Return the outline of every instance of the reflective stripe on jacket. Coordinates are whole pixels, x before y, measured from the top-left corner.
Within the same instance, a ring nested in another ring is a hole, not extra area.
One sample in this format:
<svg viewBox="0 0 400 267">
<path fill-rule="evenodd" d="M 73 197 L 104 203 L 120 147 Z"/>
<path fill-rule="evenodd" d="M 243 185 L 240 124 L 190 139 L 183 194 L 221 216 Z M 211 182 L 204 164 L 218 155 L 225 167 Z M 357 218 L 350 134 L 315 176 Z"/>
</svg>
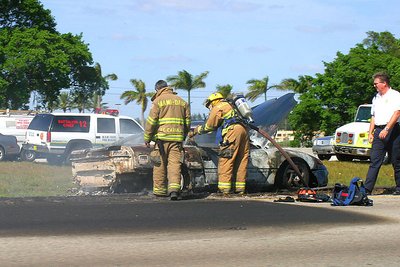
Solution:
<svg viewBox="0 0 400 267">
<path fill-rule="evenodd" d="M 149 115 L 146 121 L 144 139 L 147 142 L 159 140 L 183 142 L 190 128 L 190 111 L 187 102 L 180 98 L 170 87 L 166 87 L 159 90 L 152 99 L 153 101 Z"/>
<path fill-rule="evenodd" d="M 222 102 L 217 103 L 211 110 L 208 118 L 204 125 L 199 125 L 195 130 L 196 133 L 201 134 L 209 132 L 214 131 L 223 124 L 224 120 L 230 119 L 235 117 L 236 116 L 235 112 L 232 107 L 229 103 L 225 101 L 220 101 Z M 226 134 L 229 129 L 233 128 L 233 124 L 231 124 L 226 127 L 222 129 L 222 137 Z"/>
</svg>

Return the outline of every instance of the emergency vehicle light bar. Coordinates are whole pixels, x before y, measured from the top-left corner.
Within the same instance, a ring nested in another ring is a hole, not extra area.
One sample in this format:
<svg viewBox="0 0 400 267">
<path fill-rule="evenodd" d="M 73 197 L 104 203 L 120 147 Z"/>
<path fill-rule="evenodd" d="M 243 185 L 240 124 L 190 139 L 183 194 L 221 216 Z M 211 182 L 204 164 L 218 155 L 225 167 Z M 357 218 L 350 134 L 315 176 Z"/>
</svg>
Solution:
<svg viewBox="0 0 400 267">
<path fill-rule="evenodd" d="M 106 114 L 114 116 L 118 116 L 119 115 L 119 111 L 116 109 L 106 109 L 96 108 L 94 112 L 94 113 L 99 114 Z"/>
</svg>

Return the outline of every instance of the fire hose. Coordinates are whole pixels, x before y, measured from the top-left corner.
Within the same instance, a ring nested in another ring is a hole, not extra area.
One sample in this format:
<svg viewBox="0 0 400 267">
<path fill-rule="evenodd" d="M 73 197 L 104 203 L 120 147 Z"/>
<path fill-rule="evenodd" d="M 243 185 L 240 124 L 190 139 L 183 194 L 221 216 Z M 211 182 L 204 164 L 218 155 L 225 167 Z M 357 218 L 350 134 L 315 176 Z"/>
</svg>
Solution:
<svg viewBox="0 0 400 267">
<path fill-rule="evenodd" d="M 297 165 L 293 161 L 287 153 L 282 148 L 268 133 L 256 126 L 251 124 L 254 122 L 252 118 L 252 110 L 249 106 L 245 98 L 241 93 L 237 95 L 233 95 L 232 99 L 228 100 L 234 110 L 235 110 L 242 120 L 242 122 L 250 128 L 256 131 L 272 143 L 279 151 L 285 158 L 296 173 L 303 184 L 307 187 L 309 187 L 308 183 L 305 180 Z"/>
<path fill-rule="evenodd" d="M 282 147 L 265 131 L 256 126 L 249 123 L 246 123 L 247 126 L 256 131 L 271 142 L 279 151 L 285 158 L 296 173 L 298 176 L 301 182 L 307 187 L 309 187 L 308 183 L 305 180 L 297 165 L 296 165 L 287 153 L 288 152 L 284 151 Z"/>
</svg>

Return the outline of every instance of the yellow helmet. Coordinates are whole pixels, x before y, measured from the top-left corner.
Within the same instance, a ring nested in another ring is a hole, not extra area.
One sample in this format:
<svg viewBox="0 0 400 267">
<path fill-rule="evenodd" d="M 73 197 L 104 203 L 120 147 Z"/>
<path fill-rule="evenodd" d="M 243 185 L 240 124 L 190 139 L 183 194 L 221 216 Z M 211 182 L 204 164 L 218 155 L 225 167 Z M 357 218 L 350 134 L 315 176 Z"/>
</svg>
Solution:
<svg viewBox="0 0 400 267">
<path fill-rule="evenodd" d="M 218 92 L 212 94 L 204 101 L 204 105 L 208 108 L 212 101 L 213 102 L 215 100 L 222 99 L 224 98 L 222 94 Z"/>
</svg>

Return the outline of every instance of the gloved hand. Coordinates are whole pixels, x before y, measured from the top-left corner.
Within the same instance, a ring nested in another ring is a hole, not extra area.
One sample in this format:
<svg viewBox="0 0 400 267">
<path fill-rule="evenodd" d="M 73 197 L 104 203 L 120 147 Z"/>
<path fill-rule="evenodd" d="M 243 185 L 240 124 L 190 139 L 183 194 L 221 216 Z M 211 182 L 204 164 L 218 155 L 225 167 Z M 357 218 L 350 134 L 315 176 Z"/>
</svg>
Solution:
<svg viewBox="0 0 400 267">
<path fill-rule="evenodd" d="M 195 132 L 192 130 L 188 132 L 188 136 L 189 138 L 193 138 L 195 136 Z"/>
<path fill-rule="evenodd" d="M 150 148 L 150 142 L 146 142 L 145 140 L 145 146 L 149 148 Z"/>
</svg>

